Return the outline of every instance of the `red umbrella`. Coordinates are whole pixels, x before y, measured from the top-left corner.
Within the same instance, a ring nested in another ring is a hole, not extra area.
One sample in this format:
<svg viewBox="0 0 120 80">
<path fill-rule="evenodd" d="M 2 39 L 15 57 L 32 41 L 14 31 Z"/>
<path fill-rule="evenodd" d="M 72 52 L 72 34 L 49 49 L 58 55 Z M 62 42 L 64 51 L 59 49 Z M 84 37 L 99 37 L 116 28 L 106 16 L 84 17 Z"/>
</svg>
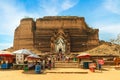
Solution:
<svg viewBox="0 0 120 80">
<path fill-rule="evenodd" d="M 77 54 L 77 58 L 89 58 L 90 56 L 90 54 L 86 53 L 82 53 L 78 55 Z"/>
<path fill-rule="evenodd" d="M 7 51 L 0 51 L 0 56 L 9 57 L 14 56 L 11 52 Z"/>
</svg>

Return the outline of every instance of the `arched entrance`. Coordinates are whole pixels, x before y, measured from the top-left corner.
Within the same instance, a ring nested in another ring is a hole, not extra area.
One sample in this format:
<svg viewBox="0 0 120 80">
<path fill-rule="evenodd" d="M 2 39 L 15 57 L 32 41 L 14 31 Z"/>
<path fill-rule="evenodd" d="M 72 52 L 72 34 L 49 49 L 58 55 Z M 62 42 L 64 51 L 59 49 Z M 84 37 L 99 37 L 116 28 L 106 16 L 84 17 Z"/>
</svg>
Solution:
<svg viewBox="0 0 120 80">
<path fill-rule="evenodd" d="M 58 38 L 55 42 L 55 52 L 58 53 L 65 53 L 66 51 L 66 44 L 63 38 Z"/>
<path fill-rule="evenodd" d="M 65 34 L 63 28 L 62 30 L 62 26 L 59 30 L 58 28 L 58 31 L 53 33 L 52 37 L 51 38 L 51 45 L 50 43 L 51 48 L 51 52 L 54 53 L 59 53 L 66 54 L 70 53 L 70 39 L 68 35 L 69 34 Z"/>
</svg>

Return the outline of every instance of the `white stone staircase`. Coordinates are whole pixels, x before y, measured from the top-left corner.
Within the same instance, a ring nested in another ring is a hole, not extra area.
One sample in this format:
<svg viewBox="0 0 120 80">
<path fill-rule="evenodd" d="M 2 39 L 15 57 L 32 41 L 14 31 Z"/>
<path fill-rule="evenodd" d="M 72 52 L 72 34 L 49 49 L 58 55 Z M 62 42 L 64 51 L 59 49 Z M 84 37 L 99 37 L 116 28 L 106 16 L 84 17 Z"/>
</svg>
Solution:
<svg viewBox="0 0 120 80">
<path fill-rule="evenodd" d="M 69 62 L 57 61 L 55 63 L 55 68 L 78 68 L 79 67 L 78 62 L 72 62 L 74 61 Z"/>
</svg>

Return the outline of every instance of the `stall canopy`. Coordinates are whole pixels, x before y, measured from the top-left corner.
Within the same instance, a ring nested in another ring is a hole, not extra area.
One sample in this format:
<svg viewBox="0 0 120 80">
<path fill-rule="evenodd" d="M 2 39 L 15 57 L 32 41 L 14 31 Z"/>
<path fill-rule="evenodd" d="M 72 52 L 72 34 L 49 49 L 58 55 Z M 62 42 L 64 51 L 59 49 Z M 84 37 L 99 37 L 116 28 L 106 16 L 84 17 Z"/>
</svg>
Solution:
<svg viewBox="0 0 120 80">
<path fill-rule="evenodd" d="M 18 54 L 29 55 L 33 54 L 33 52 L 29 50 L 25 49 L 19 49 L 21 50 L 14 51 L 13 54 Z"/>
<path fill-rule="evenodd" d="M 40 57 L 39 56 L 35 54 L 32 54 L 26 57 L 29 59 L 29 58 L 32 59 L 40 59 Z"/>
<path fill-rule="evenodd" d="M 7 51 L 0 51 L 0 56 L 4 56 L 6 57 L 9 56 L 7 57 L 14 56 L 11 52 Z"/>
<path fill-rule="evenodd" d="M 90 54 L 88 53 L 79 53 L 81 54 L 77 55 L 77 58 L 90 58 Z"/>
</svg>

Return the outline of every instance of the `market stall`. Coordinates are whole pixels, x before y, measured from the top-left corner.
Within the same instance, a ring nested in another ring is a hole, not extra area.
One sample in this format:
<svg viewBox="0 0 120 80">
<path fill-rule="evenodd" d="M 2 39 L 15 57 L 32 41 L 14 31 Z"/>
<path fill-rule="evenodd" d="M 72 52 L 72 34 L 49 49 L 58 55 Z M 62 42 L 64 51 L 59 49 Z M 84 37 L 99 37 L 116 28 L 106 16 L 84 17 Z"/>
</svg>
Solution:
<svg viewBox="0 0 120 80">
<path fill-rule="evenodd" d="M 14 56 L 11 52 L 7 51 L 0 51 L 0 64 L 2 69 L 5 69 L 13 67 L 12 66 L 13 61 L 14 57 Z"/>
<path fill-rule="evenodd" d="M 13 53 L 16 57 L 16 62 L 17 63 L 13 64 L 14 69 L 22 69 L 26 66 L 27 62 L 27 58 L 26 60 L 27 56 L 28 56 L 32 54 L 34 54 L 34 53 L 27 49 L 21 49 L 19 50 L 13 52 Z"/>
<path fill-rule="evenodd" d="M 82 53 L 79 53 L 79 55 L 77 55 L 77 57 L 79 60 L 80 67 L 85 69 L 89 69 L 89 63 L 91 63 L 93 61 L 89 58 L 91 57 L 89 53 L 84 53 L 86 52 Z"/>
</svg>

